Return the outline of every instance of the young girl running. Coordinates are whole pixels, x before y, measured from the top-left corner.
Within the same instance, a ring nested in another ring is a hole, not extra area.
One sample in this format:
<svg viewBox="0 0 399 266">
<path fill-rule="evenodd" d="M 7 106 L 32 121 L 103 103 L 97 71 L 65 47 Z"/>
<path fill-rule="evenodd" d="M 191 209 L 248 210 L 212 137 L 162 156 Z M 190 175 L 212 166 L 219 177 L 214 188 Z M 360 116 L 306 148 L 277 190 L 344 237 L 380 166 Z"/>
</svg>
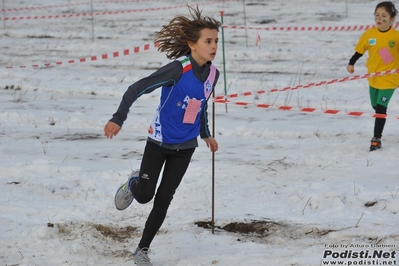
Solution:
<svg viewBox="0 0 399 266">
<path fill-rule="evenodd" d="M 207 102 L 218 80 L 219 72 L 211 62 L 215 58 L 218 45 L 218 34 L 221 22 L 209 17 L 203 17 L 200 10 L 189 6 L 191 19 L 184 16 L 176 16 L 155 35 L 155 42 L 159 43 L 158 51 L 166 53 L 167 59 L 175 59 L 150 75 L 132 84 L 125 93 L 117 111 L 104 127 L 104 133 L 107 138 L 112 138 L 118 134 L 133 103 L 142 95 L 161 87 L 160 103 L 148 131 L 148 137 L 141 163 L 140 170 L 134 171 L 129 177 L 126 183 L 119 188 L 115 196 L 115 205 L 118 210 L 124 210 L 132 203 L 133 199 L 142 204 L 147 203 L 155 196 L 153 206 L 145 225 L 142 237 L 134 253 L 134 261 L 139 266 L 152 266 L 147 253 L 152 241 L 165 219 L 168 207 L 187 169 L 195 149 L 198 145 L 197 138 L 199 134 L 213 153 L 218 150 L 218 143 L 211 135 L 208 127 Z M 163 167 L 161 182 L 157 190 L 156 186 Z"/>
<path fill-rule="evenodd" d="M 398 12 L 391 1 L 385 1 L 380 3 L 376 6 L 374 14 L 376 27 L 366 30 L 360 38 L 355 48 L 355 53 L 350 60 L 346 70 L 350 73 L 354 73 L 354 65 L 359 58 L 367 51 L 369 56 L 366 65 L 369 73 L 381 72 L 389 70 L 399 69 L 399 32 L 392 27 L 392 25 Z M 369 78 L 369 92 L 371 104 L 376 114 L 382 115 L 382 117 L 376 117 L 374 127 L 374 137 L 371 139 L 370 152 L 381 148 L 381 140 L 382 134 L 386 120 L 385 116 L 387 113 L 388 104 L 395 90 L 399 85 L 399 74 L 386 75 Z"/>
</svg>

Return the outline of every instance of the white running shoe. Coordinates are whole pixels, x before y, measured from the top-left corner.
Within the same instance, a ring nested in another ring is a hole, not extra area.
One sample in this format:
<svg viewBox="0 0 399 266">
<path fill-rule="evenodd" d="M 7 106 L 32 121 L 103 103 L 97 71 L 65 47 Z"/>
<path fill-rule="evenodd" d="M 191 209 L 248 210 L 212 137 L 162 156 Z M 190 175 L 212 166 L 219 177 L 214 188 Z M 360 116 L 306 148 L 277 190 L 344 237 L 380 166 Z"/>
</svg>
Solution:
<svg viewBox="0 0 399 266">
<path fill-rule="evenodd" d="M 144 248 L 140 249 L 138 246 L 137 248 L 133 255 L 135 264 L 138 266 L 153 266 L 153 264 L 151 262 L 149 257 L 148 256 L 149 249 L 148 248 Z"/>
<path fill-rule="evenodd" d="M 121 186 L 120 186 L 115 195 L 114 201 L 115 205 L 118 210 L 123 210 L 130 206 L 134 198 L 134 196 L 131 190 L 132 181 L 137 183 L 139 178 L 139 170 L 135 170 L 130 174 L 128 179 L 126 183 Z"/>
</svg>

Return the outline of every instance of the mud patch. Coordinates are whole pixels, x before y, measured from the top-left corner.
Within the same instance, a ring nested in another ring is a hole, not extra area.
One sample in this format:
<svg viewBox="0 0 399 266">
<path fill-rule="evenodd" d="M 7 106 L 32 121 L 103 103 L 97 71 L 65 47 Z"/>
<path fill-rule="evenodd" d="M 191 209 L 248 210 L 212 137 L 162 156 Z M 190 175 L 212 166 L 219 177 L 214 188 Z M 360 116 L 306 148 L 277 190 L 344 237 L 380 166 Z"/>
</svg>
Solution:
<svg viewBox="0 0 399 266">
<path fill-rule="evenodd" d="M 247 222 L 234 222 L 221 226 L 215 226 L 219 231 L 232 233 L 239 237 L 236 241 L 249 241 L 261 243 L 268 243 L 275 242 L 275 238 L 290 240 L 295 240 L 305 238 L 320 238 L 328 235 L 328 234 L 339 230 L 317 228 L 280 222 L 264 220 L 252 220 Z M 211 229 L 211 221 L 199 221 L 194 224 L 205 229 Z"/>
<path fill-rule="evenodd" d="M 326 12 L 328 13 L 315 13 L 317 14 L 315 15 L 320 17 L 319 20 L 322 21 L 339 21 L 345 18 L 345 16 L 336 13 L 330 12 Z"/>
<path fill-rule="evenodd" d="M 40 39 L 51 39 L 55 38 L 54 36 L 46 35 L 28 35 L 27 38 Z"/>
<path fill-rule="evenodd" d="M 52 226 L 46 225 L 49 227 L 53 227 L 58 229 L 58 234 L 65 240 L 69 240 L 69 241 L 77 239 L 78 237 L 82 237 L 87 236 L 96 238 L 105 242 L 127 242 L 140 233 L 136 227 L 128 226 L 124 227 L 120 227 L 113 225 L 105 225 L 86 222 L 87 223 L 70 222 L 65 223 L 52 224 Z"/>
<path fill-rule="evenodd" d="M 69 221 L 71 222 L 55 223 L 47 223 L 48 230 L 51 232 L 51 237 L 55 237 L 67 242 L 71 242 L 70 246 L 77 246 L 80 248 L 70 252 L 75 253 L 84 253 L 85 255 L 92 254 L 96 256 L 112 257 L 116 259 L 120 259 L 124 261 L 133 259 L 133 252 L 137 244 L 137 241 L 142 232 L 137 227 L 129 226 L 122 227 L 114 224 L 102 224 L 86 222 Z"/>
<path fill-rule="evenodd" d="M 262 19 L 264 20 L 257 21 L 254 23 L 261 24 L 270 24 L 277 23 L 277 21 L 273 19 Z"/>
<path fill-rule="evenodd" d="M 56 139 L 64 139 L 68 141 L 85 140 L 90 140 L 103 138 L 101 134 L 93 133 L 76 133 L 74 134 L 68 134 L 61 136 L 53 138 Z"/>
</svg>

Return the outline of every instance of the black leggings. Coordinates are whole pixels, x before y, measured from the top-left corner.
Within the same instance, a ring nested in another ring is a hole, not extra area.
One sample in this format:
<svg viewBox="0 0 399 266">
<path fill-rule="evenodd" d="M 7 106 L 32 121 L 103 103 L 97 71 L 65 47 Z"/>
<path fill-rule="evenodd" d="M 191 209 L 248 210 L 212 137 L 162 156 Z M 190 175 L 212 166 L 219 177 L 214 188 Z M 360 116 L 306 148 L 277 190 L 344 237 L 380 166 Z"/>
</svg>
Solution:
<svg viewBox="0 0 399 266">
<path fill-rule="evenodd" d="M 147 142 L 141 163 L 139 183 L 136 187 L 132 187 L 133 193 L 136 201 L 143 204 L 149 202 L 155 196 L 153 207 L 147 219 L 141 240 L 139 244 L 139 248 L 149 248 L 152 241 L 162 224 L 166 216 L 167 211 L 174 194 L 180 183 L 188 167 L 195 148 L 180 150 L 169 150 L 151 142 Z M 163 166 L 164 168 L 161 182 L 155 194 L 155 191 L 159 176 Z"/>
<path fill-rule="evenodd" d="M 374 133 L 374 137 L 379 138 L 381 138 L 384 127 L 385 126 L 386 118 L 375 118 Z M 387 113 L 387 109 L 386 107 L 379 104 L 378 103 L 376 107 L 374 107 L 376 115 L 377 114 L 382 114 L 386 115 Z"/>
</svg>

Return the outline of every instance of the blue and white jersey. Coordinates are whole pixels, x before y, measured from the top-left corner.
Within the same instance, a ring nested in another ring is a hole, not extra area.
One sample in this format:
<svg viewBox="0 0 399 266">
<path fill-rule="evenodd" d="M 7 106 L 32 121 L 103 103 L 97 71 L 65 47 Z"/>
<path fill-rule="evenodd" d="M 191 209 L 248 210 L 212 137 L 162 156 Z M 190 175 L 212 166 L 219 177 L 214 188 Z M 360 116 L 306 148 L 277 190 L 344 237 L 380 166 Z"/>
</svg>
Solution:
<svg viewBox="0 0 399 266">
<path fill-rule="evenodd" d="M 161 143 L 176 144 L 183 143 L 199 136 L 201 121 L 200 117 L 202 109 L 210 96 L 212 91 L 215 78 L 216 69 L 212 64 L 210 73 L 207 80 L 203 82 L 197 79 L 194 75 L 189 56 L 185 56 L 177 59 L 183 65 L 183 72 L 181 77 L 175 85 L 171 86 L 163 86 L 161 91 L 160 102 L 155 115 L 150 125 L 148 132 L 150 138 Z M 190 116 L 191 118 L 185 119 Z"/>
<path fill-rule="evenodd" d="M 161 67 L 150 75 L 139 80 L 130 85 L 123 96 L 117 111 L 110 120 L 122 127 L 128 115 L 130 108 L 137 99 L 144 94 L 148 94 L 161 87 L 161 92 L 160 103 L 157 109 L 156 114 L 150 126 L 148 140 L 163 146 L 167 149 L 185 149 L 198 147 L 197 139 L 198 133 L 201 138 L 207 138 L 211 136 L 208 124 L 207 108 L 208 106 L 207 101 L 217 82 L 219 76 L 219 72 L 210 61 L 201 66 L 188 54 L 169 63 Z"/>
</svg>

